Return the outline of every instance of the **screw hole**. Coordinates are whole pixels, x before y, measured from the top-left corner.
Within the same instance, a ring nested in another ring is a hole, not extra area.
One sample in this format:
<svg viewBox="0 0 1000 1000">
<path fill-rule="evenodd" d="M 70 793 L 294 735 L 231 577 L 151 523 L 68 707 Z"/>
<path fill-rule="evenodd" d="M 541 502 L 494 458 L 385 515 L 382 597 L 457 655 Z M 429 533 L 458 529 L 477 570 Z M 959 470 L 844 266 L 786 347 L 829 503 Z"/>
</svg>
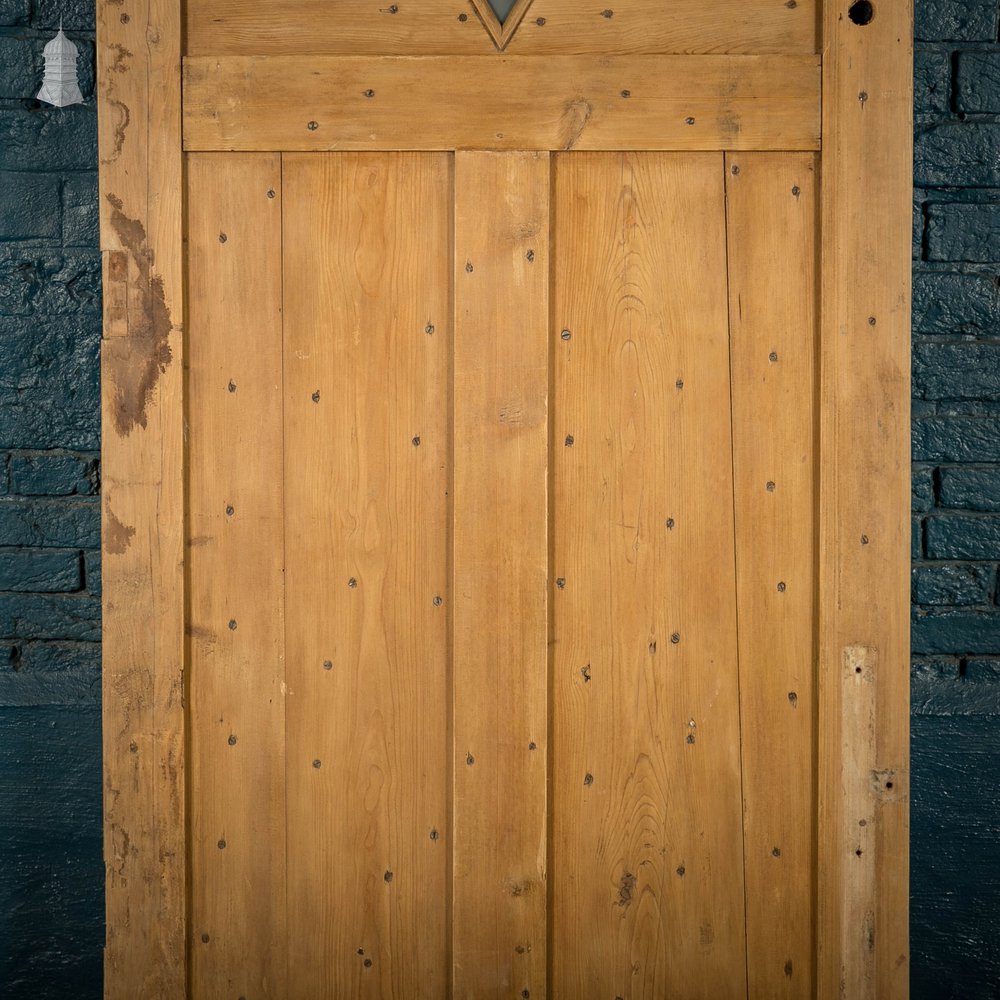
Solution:
<svg viewBox="0 0 1000 1000">
<path fill-rule="evenodd" d="M 874 5 L 868 0 L 856 0 L 849 9 L 849 17 L 852 22 L 857 25 L 862 26 L 868 25 L 874 18 Z"/>
</svg>

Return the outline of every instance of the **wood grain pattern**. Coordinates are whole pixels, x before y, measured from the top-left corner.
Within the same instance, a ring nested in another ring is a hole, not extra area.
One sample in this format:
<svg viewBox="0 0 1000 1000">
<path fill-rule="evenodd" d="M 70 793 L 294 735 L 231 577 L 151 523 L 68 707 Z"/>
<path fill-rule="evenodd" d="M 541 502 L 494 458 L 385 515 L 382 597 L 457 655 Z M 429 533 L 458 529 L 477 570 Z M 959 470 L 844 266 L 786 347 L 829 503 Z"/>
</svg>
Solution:
<svg viewBox="0 0 1000 1000">
<path fill-rule="evenodd" d="M 398 57 L 318 56 L 308 60 L 308 72 L 301 57 L 263 56 L 185 59 L 185 149 L 193 150 L 575 149 L 580 150 L 655 149 L 817 149 L 820 125 L 820 65 L 816 56 L 532 56 Z"/>
<path fill-rule="evenodd" d="M 493 53 L 493 42 L 469 0 L 422 0 L 418 3 L 387 4 L 378 0 L 191 0 L 187 8 L 187 49 L 189 55 L 442 54 L 475 55 Z M 655 0 L 634 0 L 609 8 L 573 0 L 533 0 L 512 42 L 521 54 L 656 53 L 809 53 L 817 51 L 817 0 L 800 0 L 795 4 L 765 0 L 674 0 L 669 5 Z"/>
<path fill-rule="evenodd" d="M 183 436 L 182 385 L 183 344 L 182 169 L 180 103 L 180 4 L 175 0 L 137 0 L 126 19 L 114 3 L 97 5 L 101 245 L 104 261 L 104 335 L 101 366 L 102 400 L 104 827 L 106 902 L 105 995 L 111 1000 L 178 1000 L 185 995 L 186 909 L 184 659 Z"/>
<path fill-rule="evenodd" d="M 455 160 L 454 561 L 454 766 L 455 770 L 453 912 L 454 996 L 479 998 L 541 996 L 546 992 L 546 783 L 548 659 L 547 545 L 548 391 L 549 165 L 548 153 L 458 153 Z"/>
<path fill-rule="evenodd" d="M 751 997 L 810 999 L 814 993 L 815 733 L 816 405 L 816 163 L 812 154 L 728 154 L 726 159 L 727 223 L 733 417 L 733 441 L 747 918 L 748 989 Z"/>
<path fill-rule="evenodd" d="M 404 153 L 387 155 L 286 156 L 282 159 L 285 213 L 283 227 L 285 419 L 289 996 L 302 997 L 436 998 L 445 995 L 447 980 L 446 920 L 450 830 L 448 823 L 448 454 L 450 177 L 448 157 Z"/>
<path fill-rule="evenodd" d="M 281 157 L 276 154 L 196 154 L 187 163 L 188 303 L 188 468 L 187 543 L 189 547 L 189 776 L 191 884 L 191 995 L 205 1000 L 232 995 L 282 999 L 285 995 L 285 793 L 282 431 Z"/>
<path fill-rule="evenodd" d="M 822 223 L 820 526 L 819 716 L 818 997 L 839 998 L 841 981 L 851 984 L 857 1000 L 903 998 L 908 994 L 908 896 L 909 626 L 910 233 L 912 166 L 912 3 L 903 1 L 875 6 L 875 16 L 866 26 L 852 22 L 842 4 L 826 3 L 823 24 L 824 74 L 824 124 L 821 203 Z M 881 776 L 870 840 L 873 849 L 858 856 L 856 837 L 846 834 L 866 816 L 852 816 L 856 758 L 846 742 L 864 726 L 868 689 L 874 697 L 876 775 Z M 874 666 L 873 688 L 844 686 L 842 674 L 845 657 L 863 647 Z M 864 921 L 849 921 L 847 914 L 865 912 Z"/>
<path fill-rule="evenodd" d="M 553 560 L 558 583 L 553 599 L 553 834 L 552 992 L 560 996 L 743 998 L 746 992 L 728 333 L 723 156 L 710 154 L 573 154 L 555 158 L 555 252 L 559 261 L 554 287 Z"/>
</svg>

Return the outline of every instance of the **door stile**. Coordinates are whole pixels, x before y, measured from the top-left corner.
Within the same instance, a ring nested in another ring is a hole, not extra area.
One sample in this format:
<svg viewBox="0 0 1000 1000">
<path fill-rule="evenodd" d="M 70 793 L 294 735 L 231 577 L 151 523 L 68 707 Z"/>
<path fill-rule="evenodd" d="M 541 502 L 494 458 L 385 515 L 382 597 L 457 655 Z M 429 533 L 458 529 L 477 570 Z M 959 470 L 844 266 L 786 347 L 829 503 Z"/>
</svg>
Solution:
<svg viewBox="0 0 1000 1000">
<path fill-rule="evenodd" d="M 823 17 L 823 92 L 820 404 L 818 846 L 817 938 L 819 1000 L 846 995 L 861 1000 L 906 998 L 909 987 L 908 927 L 910 428 L 910 216 L 912 205 L 912 0 L 853 5 L 826 0 Z"/>
<path fill-rule="evenodd" d="M 453 971 L 455 996 L 546 995 L 548 672 L 548 420 L 549 154 L 545 152 L 459 152 L 455 153 L 454 541 L 454 770 Z"/>
</svg>

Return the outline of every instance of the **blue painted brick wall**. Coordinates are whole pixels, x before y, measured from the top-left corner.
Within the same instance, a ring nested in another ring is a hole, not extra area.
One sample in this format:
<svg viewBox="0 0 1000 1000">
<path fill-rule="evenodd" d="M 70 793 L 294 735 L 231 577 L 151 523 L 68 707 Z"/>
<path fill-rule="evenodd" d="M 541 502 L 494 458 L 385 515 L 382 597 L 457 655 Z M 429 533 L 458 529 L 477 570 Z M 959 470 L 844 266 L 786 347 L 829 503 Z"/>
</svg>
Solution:
<svg viewBox="0 0 1000 1000">
<path fill-rule="evenodd" d="M 1000 997 L 1000 789 L 996 779 L 1000 748 L 1000 248 L 1000 6 L 996 0 L 916 0 L 913 381 L 913 469 L 914 555 L 913 580 L 911 926 L 913 1000 L 984 1000 Z"/>
<path fill-rule="evenodd" d="M 102 993 L 103 869 L 101 840 L 99 446 L 100 257 L 98 252 L 93 0 L 0 0 L 0 997 L 96 1000 Z M 60 19 L 80 51 L 80 79 L 87 106 L 56 110 L 32 100 L 41 80 L 42 48 Z"/>
<path fill-rule="evenodd" d="M 100 834 L 100 627 L 98 355 L 100 331 L 100 263 L 97 245 L 95 113 L 93 103 L 93 0 L 0 0 L 0 668 L 0 996 L 94 1000 L 101 995 L 102 881 Z M 914 319 L 912 935 L 914 1000 L 986 1000 L 1000 995 L 1000 798 L 995 774 L 1000 752 L 1000 71 L 999 0 L 917 0 L 915 82 Z M 81 51 L 81 80 L 88 106 L 58 111 L 33 102 L 41 70 L 41 48 L 60 18 Z"/>
</svg>

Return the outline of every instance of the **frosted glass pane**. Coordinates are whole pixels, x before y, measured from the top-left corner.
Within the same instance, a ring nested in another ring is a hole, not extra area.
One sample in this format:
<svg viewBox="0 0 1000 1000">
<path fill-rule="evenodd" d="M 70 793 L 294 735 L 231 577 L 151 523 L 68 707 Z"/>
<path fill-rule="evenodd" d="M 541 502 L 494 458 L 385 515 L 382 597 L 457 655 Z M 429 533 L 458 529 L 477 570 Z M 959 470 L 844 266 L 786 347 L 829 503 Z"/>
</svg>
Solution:
<svg viewBox="0 0 1000 1000">
<path fill-rule="evenodd" d="M 490 5 L 500 22 L 503 23 L 514 4 L 515 0 L 489 0 Z"/>
</svg>

